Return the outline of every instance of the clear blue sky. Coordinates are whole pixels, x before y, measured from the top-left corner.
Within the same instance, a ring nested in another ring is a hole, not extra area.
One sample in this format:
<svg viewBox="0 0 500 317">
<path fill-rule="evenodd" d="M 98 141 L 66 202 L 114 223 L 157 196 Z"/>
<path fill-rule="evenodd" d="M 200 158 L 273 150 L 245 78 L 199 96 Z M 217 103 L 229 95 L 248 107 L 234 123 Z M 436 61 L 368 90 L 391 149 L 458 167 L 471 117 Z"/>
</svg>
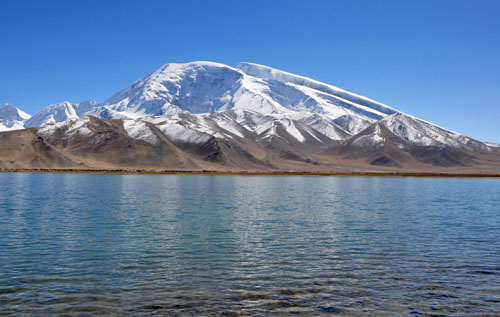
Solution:
<svg viewBox="0 0 500 317">
<path fill-rule="evenodd" d="M 418 117 L 482 140 L 500 142 L 500 1 L 473 0 L 389 1 L 380 0 L 314 1 L 273 0 L 263 1 L 128 1 L 120 0 L 44 1 L 0 0 L 0 103 L 11 103 L 32 114 L 50 104 L 62 101 L 80 102 L 86 99 L 94 99 L 101 102 L 139 78 L 165 63 L 201 60 L 215 61 L 235 66 L 241 61 L 255 62 L 313 78 L 371 98 Z"/>
</svg>

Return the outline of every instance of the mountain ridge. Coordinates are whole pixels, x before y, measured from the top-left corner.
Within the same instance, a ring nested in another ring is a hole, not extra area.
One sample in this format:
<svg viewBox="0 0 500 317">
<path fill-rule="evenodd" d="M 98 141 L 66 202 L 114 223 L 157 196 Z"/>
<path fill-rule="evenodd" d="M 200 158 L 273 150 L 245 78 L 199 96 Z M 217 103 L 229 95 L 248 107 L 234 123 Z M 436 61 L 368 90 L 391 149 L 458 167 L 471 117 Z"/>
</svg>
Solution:
<svg viewBox="0 0 500 317">
<path fill-rule="evenodd" d="M 110 129 L 93 137 L 106 139 L 115 153 L 127 149 L 118 145 L 118 141 L 137 145 L 138 157 L 149 157 L 151 167 L 167 163 L 161 160 L 151 160 L 152 154 L 167 155 L 155 147 L 171 150 L 193 163 L 190 168 L 209 165 L 220 169 L 223 164 L 239 168 L 251 167 L 256 168 L 332 168 L 340 165 L 368 168 L 411 169 L 415 166 L 423 170 L 434 167 L 445 168 L 476 168 L 490 164 L 495 165 L 500 148 L 494 144 L 481 142 L 404 113 L 376 101 L 312 79 L 257 64 L 242 62 L 236 68 L 218 63 L 200 61 L 188 63 L 169 63 L 144 76 L 101 103 L 89 100 L 76 104 L 64 102 L 49 106 L 29 118 L 23 119 L 23 127 L 33 129 L 26 137 L 32 133 L 47 141 L 50 149 L 63 148 L 64 154 L 69 151 L 57 136 L 69 142 L 92 142 L 84 137 L 95 133 L 86 128 L 91 122 Z M 60 133 L 60 129 L 75 121 L 82 125 L 66 129 L 65 135 Z M 95 161 L 103 155 L 95 148 Z M 92 154 L 77 151 L 76 156 Z M 78 145 L 92 152 L 84 143 Z"/>
<path fill-rule="evenodd" d="M 40 127 L 0 133 L 0 169 L 94 169 L 98 170 L 109 169 L 174 170 L 265 171 L 364 172 L 392 172 L 498 174 L 500 170 L 500 149 L 494 148 L 478 151 L 444 145 L 415 145 L 394 134 L 387 126 L 377 123 L 345 141 L 335 141 L 327 138 L 315 130 L 294 120 L 269 117 L 258 113 L 239 110 L 229 110 L 208 114 L 192 114 L 184 113 L 143 119 L 101 119 L 90 115 Z M 247 129 L 243 125 L 228 127 L 226 123 L 243 122 L 244 120 L 257 122 L 253 129 Z M 220 117 L 240 118 L 228 121 Z"/>
</svg>

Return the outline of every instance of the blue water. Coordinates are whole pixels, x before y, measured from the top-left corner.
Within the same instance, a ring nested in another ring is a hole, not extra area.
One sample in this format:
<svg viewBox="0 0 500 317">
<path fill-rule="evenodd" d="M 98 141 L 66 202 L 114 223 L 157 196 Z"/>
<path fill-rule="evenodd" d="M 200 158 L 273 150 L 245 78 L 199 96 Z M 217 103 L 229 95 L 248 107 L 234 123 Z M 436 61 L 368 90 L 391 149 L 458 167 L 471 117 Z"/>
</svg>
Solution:
<svg viewBox="0 0 500 317">
<path fill-rule="evenodd" d="M 447 315 L 498 314 L 500 310 L 500 179 L 393 178 L 262 176 L 42 174 L 32 173 L 0 173 L 0 314 L 24 315 L 89 314 L 151 315 L 194 314 L 284 314 L 295 313 L 355 315 L 411 315 L 426 314 Z"/>
</svg>

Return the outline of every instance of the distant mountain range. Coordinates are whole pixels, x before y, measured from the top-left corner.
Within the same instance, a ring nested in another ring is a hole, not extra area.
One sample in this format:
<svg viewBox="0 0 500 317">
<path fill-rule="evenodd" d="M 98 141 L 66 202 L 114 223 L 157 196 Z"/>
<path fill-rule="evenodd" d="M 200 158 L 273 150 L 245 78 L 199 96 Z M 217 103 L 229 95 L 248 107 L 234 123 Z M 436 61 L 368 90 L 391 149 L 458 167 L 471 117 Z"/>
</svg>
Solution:
<svg viewBox="0 0 500 317">
<path fill-rule="evenodd" d="M 91 100 L 76 104 L 65 102 L 49 106 L 31 117 L 12 105 L 0 106 L 0 130 L 18 130 L 0 133 L 0 168 L 110 168 L 246 170 L 340 171 L 384 171 L 395 170 L 441 172 L 455 172 L 459 171 L 493 173 L 500 172 L 500 145 L 481 142 L 403 113 L 381 103 L 317 81 L 256 64 L 240 63 L 236 68 L 212 62 L 193 62 L 184 64 L 167 64 L 122 90 L 101 104 Z"/>
</svg>

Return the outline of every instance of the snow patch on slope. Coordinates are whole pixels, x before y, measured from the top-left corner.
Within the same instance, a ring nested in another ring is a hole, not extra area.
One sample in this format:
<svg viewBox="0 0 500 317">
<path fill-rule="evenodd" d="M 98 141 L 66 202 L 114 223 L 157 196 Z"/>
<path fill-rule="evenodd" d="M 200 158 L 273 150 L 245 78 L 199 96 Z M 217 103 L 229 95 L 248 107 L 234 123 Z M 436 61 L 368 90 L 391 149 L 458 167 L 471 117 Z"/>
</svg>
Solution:
<svg viewBox="0 0 500 317">
<path fill-rule="evenodd" d="M 90 121 L 88 117 L 83 117 L 81 118 L 73 119 L 61 122 L 54 123 L 50 123 L 43 126 L 38 129 L 37 134 L 43 137 L 51 136 L 55 134 L 60 130 L 64 130 L 64 134 L 62 138 L 65 139 L 72 137 L 77 134 L 81 136 L 89 136 L 94 133 L 89 129 L 88 125 Z"/>
<path fill-rule="evenodd" d="M 487 146 L 496 148 L 500 148 L 500 144 L 495 143 L 491 142 L 484 142 Z"/>
<path fill-rule="evenodd" d="M 144 141 L 152 145 L 158 144 L 159 140 L 157 136 L 153 132 L 149 126 L 143 121 L 139 120 L 124 120 L 123 122 L 124 128 L 129 136 L 134 139 Z"/>
<path fill-rule="evenodd" d="M 430 123 L 402 113 L 397 113 L 380 120 L 379 124 L 386 126 L 391 132 L 412 144 L 423 146 L 434 146 L 445 145 L 455 147 L 469 147 L 486 149 L 486 146 L 482 143 L 469 138 L 456 132 L 451 131 Z"/>
<path fill-rule="evenodd" d="M 359 137 L 352 142 L 353 145 L 364 148 L 376 145 L 381 145 L 385 142 L 385 138 L 381 135 L 381 131 L 379 126 L 377 125 L 373 133 Z"/>
<path fill-rule="evenodd" d="M 199 126 L 194 125 L 191 123 L 184 121 L 178 117 L 172 116 L 173 117 L 158 118 L 152 121 L 160 130 L 166 136 L 175 143 L 198 144 L 202 144 L 208 142 L 212 136 L 212 135 L 204 131 L 198 131 Z"/>
</svg>

